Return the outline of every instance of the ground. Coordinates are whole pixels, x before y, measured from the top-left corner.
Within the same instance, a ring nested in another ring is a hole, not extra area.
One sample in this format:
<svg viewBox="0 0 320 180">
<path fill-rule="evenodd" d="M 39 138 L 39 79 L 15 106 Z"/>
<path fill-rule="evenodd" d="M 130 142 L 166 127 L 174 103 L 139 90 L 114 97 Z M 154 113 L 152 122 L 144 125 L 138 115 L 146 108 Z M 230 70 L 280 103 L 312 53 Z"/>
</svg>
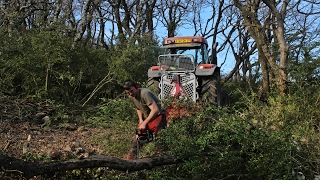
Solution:
<svg viewBox="0 0 320 180">
<path fill-rule="evenodd" d="M 92 134 L 96 134 L 103 133 L 103 130 L 95 128 L 85 128 L 82 126 L 73 126 L 68 128 L 46 127 L 44 128 L 39 125 L 35 124 L 30 124 L 29 122 L 15 123 L 13 124 L 2 120 L 1 125 L 0 138 L 1 136 L 0 146 L 1 150 L 13 156 L 18 158 L 22 158 L 23 154 L 38 154 L 46 158 L 62 158 L 66 155 L 71 156 L 86 156 L 90 153 L 101 153 L 102 151 L 98 144 L 91 144 L 89 140 Z"/>
<path fill-rule="evenodd" d="M 27 155 L 37 155 L 39 159 L 44 158 L 58 159 L 77 157 L 86 156 L 90 153 L 101 153 L 102 151 L 98 144 L 92 144 L 89 139 L 93 134 L 98 135 L 106 132 L 101 128 L 90 128 L 63 120 L 63 119 L 58 122 L 53 120 L 56 116 L 57 112 L 48 102 L 36 102 L 32 100 L 19 99 L 3 96 L 0 99 L 0 151 L 4 152 L 17 158 L 22 158 Z"/>
</svg>

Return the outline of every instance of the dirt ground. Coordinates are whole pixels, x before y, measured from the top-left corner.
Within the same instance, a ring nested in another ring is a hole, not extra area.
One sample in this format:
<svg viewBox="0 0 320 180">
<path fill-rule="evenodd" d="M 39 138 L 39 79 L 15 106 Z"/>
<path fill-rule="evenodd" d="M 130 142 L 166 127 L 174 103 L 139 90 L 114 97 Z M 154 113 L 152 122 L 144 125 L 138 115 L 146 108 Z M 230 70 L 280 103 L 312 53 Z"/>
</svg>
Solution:
<svg viewBox="0 0 320 180">
<path fill-rule="evenodd" d="M 5 121 L 0 122 L 0 135 L 1 139 L 0 144 L 0 150 L 9 154 L 17 158 L 21 158 L 27 154 L 38 154 L 44 158 L 59 159 L 67 158 L 71 156 L 86 156 L 90 153 L 101 153 L 102 151 L 97 144 L 91 144 L 89 139 L 92 134 L 104 133 L 100 130 L 91 128 L 89 129 L 82 126 L 71 125 L 67 124 L 71 127 L 58 128 L 54 126 L 52 127 L 42 127 L 39 125 L 33 124 L 32 126 L 29 122 L 25 122 L 13 124 Z"/>
<path fill-rule="evenodd" d="M 104 133 L 102 129 L 96 128 L 89 128 L 79 125 L 71 123 L 51 123 L 53 116 L 52 114 L 56 113 L 53 107 L 44 102 L 36 102 L 32 100 L 18 99 L 1 95 L 0 100 L 0 151 L 4 152 L 17 158 L 32 158 L 32 155 L 37 155 L 39 160 L 47 158 L 52 159 L 64 159 L 84 156 L 88 156 L 91 153 L 101 153 L 102 151 L 99 146 L 99 144 L 92 144 L 89 139 L 93 134 L 98 135 Z"/>
</svg>

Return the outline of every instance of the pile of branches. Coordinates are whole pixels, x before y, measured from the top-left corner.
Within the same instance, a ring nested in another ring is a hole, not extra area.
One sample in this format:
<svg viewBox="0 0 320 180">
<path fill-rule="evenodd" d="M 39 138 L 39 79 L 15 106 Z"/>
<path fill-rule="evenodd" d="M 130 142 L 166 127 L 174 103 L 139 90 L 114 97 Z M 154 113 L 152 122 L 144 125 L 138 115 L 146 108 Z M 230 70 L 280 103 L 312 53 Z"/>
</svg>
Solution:
<svg viewBox="0 0 320 180">
<path fill-rule="evenodd" d="M 37 102 L 31 99 L 21 99 L 14 97 L 0 95 L 0 121 L 2 122 L 4 121 L 14 123 L 27 122 L 31 122 L 39 124 L 45 123 L 41 121 L 43 121 L 43 117 L 47 115 L 51 115 L 53 112 L 53 107 L 47 102 Z"/>
</svg>

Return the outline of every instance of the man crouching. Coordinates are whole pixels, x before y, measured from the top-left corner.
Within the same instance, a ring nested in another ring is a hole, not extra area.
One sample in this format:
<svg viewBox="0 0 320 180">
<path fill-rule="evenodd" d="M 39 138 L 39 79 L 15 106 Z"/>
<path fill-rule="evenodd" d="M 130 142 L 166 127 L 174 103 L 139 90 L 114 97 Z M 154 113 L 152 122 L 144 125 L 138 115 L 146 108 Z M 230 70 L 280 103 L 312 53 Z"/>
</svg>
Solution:
<svg viewBox="0 0 320 180">
<path fill-rule="evenodd" d="M 147 130 L 151 132 L 149 133 L 154 133 L 155 137 L 159 136 L 160 130 L 166 128 L 166 110 L 161 109 L 161 102 L 157 96 L 150 90 L 146 88 L 139 88 L 137 83 L 132 80 L 126 80 L 123 86 L 125 90 L 136 109 L 139 120 L 138 130 Z M 137 136 L 135 136 L 132 141 L 131 148 L 126 158 L 128 160 L 137 158 Z"/>
</svg>

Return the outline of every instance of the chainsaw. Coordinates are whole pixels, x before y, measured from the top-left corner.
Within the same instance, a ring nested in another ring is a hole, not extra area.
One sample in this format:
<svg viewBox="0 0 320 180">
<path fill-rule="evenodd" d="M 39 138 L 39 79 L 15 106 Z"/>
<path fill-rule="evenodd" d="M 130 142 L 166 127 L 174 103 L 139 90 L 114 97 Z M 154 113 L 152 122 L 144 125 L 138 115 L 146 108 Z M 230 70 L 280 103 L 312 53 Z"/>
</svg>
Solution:
<svg viewBox="0 0 320 180">
<path fill-rule="evenodd" d="M 137 158 L 139 158 L 139 147 L 143 144 L 153 141 L 153 131 L 151 131 L 147 129 L 142 129 L 136 128 L 136 132 L 137 144 Z"/>
<path fill-rule="evenodd" d="M 151 131 L 147 129 L 141 129 L 137 128 L 136 130 L 137 140 L 140 143 L 145 143 L 153 141 L 153 131 Z"/>
</svg>

